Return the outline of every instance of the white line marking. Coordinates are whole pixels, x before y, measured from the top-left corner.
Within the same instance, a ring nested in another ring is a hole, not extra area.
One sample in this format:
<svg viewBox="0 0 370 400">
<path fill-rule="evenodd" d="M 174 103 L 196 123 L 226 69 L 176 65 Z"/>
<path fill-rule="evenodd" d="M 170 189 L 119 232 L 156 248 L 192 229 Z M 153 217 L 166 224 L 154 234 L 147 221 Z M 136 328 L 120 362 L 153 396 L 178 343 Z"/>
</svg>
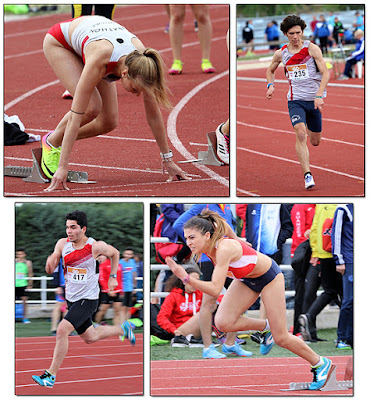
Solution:
<svg viewBox="0 0 370 400">
<path fill-rule="evenodd" d="M 282 130 L 274 128 L 264 127 L 256 125 L 249 124 L 238 121 L 237 120 L 237 124 L 239 124 L 245 126 L 249 128 L 266 130 L 276 132 L 286 133 L 290 134 L 295 135 L 295 132 L 291 131 Z M 328 141 L 342 144 L 354 146 L 364 148 L 364 145 L 355 143 L 347 142 L 339 140 L 322 137 L 321 140 L 324 141 Z"/>
<path fill-rule="evenodd" d="M 225 71 L 219 74 L 208 80 L 201 83 L 195 87 L 182 98 L 177 104 L 171 112 L 168 118 L 167 123 L 167 131 L 168 137 L 172 144 L 176 149 L 185 159 L 189 160 L 197 158 L 188 151 L 182 143 L 178 137 L 176 128 L 177 118 L 179 114 L 188 102 L 199 92 L 205 87 L 210 84 L 227 75 L 228 75 L 229 71 Z M 229 180 L 221 176 L 204 165 L 194 164 L 196 167 L 221 184 L 229 188 Z"/>
<path fill-rule="evenodd" d="M 237 150 L 241 150 L 247 152 L 248 152 L 266 157 L 277 159 L 283 161 L 289 162 L 290 163 L 299 164 L 299 162 L 294 160 L 289 159 L 282 157 L 272 155 L 240 147 L 237 147 Z M 315 165 L 310 165 L 311 168 L 313 168 L 321 170 L 326 172 L 330 172 L 335 174 L 345 176 L 354 179 L 364 181 L 364 178 L 357 176 L 337 171 L 324 167 L 317 166 Z"/>
</svg>

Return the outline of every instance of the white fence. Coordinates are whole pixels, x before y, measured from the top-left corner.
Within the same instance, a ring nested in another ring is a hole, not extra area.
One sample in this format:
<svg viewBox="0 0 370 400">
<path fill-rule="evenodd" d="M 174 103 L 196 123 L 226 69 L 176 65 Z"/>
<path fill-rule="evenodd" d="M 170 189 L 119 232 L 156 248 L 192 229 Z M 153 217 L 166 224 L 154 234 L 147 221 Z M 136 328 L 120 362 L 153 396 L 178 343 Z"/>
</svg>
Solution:
<svg viewBox="0 0 370 400">
<path fill-rule="evenodd" d="M 25 278 L 28 280 L 36 281 L 40 281 L 40 288 L 25 289 L 27 293 L 40 293 L 40 299 L 32 300 L 27 300 L 27 304 L 41 304 L 41 310 L 47 310 L 47 304 L 53 304 L 57 301 L 55 299 L 51 300 L 47 300 L 47 293 L 49 292 L 55 293 L 55 288 L 47 288 L 47 282 L 53 280 L 53 278 L 48 276 L 43 276 L 39 277 Z M 137 292 L 143 292 L 143 288 L 138 288 L 134 290 Z M 141 281 L 144 279 L 141 277 L 136 277 L 136 281 Z M 15 303 L 22 303 L 22 300 L 16 300 Z"/>
</svg>

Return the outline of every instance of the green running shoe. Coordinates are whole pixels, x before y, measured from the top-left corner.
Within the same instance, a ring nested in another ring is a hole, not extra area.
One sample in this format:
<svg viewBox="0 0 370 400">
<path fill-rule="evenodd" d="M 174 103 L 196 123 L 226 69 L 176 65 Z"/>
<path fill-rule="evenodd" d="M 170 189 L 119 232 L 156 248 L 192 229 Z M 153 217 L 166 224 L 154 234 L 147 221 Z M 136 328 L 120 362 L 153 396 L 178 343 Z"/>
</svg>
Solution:
<svg viewBox="0 0 370 400">
<path fill-rule="evenodd" d="M 172 75 L 178 75 L 182 73 L 182 68 L 183 62 L 182 64 L 181 60 L 175 59 L 173 63 L 171 69 L 170 67 L 169 74 Z"/>
<path fill-rule="evenodd" d="M 51 179 L 54 174 L 58 168 L 61 150 L 61 147 L 55 148 L 49 145 L 47 141 L 47 137 L 54 131 L 50 131 L 47 135 L 43 136 L 42 141 L 42 153 L 41 166 L 42 170 L 47 177 Z"/>
</svg>

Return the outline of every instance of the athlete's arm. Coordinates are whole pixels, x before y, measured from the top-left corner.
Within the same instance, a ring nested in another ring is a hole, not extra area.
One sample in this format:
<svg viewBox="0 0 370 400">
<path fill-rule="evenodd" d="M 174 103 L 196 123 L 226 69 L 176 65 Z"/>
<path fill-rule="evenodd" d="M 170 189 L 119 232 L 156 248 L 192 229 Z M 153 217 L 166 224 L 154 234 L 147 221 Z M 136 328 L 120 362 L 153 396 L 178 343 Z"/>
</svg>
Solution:
<svg viewBox="0 0 370 400">
<path fill-rule="evenodd" d="M 68 171 L 68 165 L 73 146 L 77 138 L 81 123 L 91 98 L 93 92 L 95 88 L 103 78 L 106 71 L 106 67 L 109 62 L 109 51 L 107 48 L 99 49 L 94 42 L 87 46 L 85 54 L 85 65 L 77 85 L 75 93 L 73 97 L 69 119 L 67 123 L 63 140 L 58 168 L 53 177 L 50 185 L 45 191 L 52 191 L 58 188 L 61 182 L 66 190 L 67 189 L 66 182 Z"/>
<path fill-rule="evenodd" d="M 330 75 L 328 70 L 320 48 L 316 45 L 311 42 L 308 49 L 309 53 L 314 59 L 318 68 L 322 75 L 322 79 L 318 90 L 316 94 L 316 97 L 314 101 L 315 109 L 318 108 L 321 113 L 323 110 L 324 101 L 322 97 L 325 89 L 329 81 Z"/>
<path fill-rule="evenodd" d="M 281 50 L 277 50 L 274 54 L 272 61 L 266 72 L 267 81 L 267 85 L 269 85 L 266 95 L 267 99 L 271 99 L 274 92 L 274 86 L 275 72 L 279 65 L 282 61 L 282 54 Z"/>
<path fill-rule="evenodd" d="M 96 259 L 101 255 L 103 255 L 110 259 L 111 265 L 111 274 L 117 274 L 118 269 L 119 257 L 119 251 L 114 247 L 108 244 L 103 241 L 95 241 L 92 246 L 92 256 Z M 110 276 L 108 282 L 108 287 L 111 292 L 118 286 L 117 278 Z"/>
<path fill-rule="evenodd" d="M 232 260 L 233 256 L 232 246 L 221 246 L 222 241 L 217 249 L 216 261 L 212 275 L 211 281 L 203 281 L 188 275 L 184 268 L 176 263 L 172 258 L 166 256 L 166 263 L 174 274 L 183 281 L 186 279 L 191 286 L 213 297 L 218 297 L 223 289 L 227 274 L 230 262 Z"/>
<path fill-rule="evenodd" d="M 160 151 L 163 154 L 167 154 L 170 150 L 168 144 L 167 136 L 161 112 L 159 107 L 155 100 L 149 97 L 144 91 L 143 95 L 144 99 L 144 103 L 146 116 L 146 119 L 156 141 Z M 172 181 L 176 176 L 180 179 L 190 180 L 190 178 L 172 161 L 168 161 L 164 163 L 169 175 L 168 181 Z"/>
<path fill-rule="evenodd" d="M 60 259 L 62 255 L 62 251 L 67 239 L 65 238 L 61 238 L 56 244 L 54 250 L 52 254 L 48 256 L 46 263 L 45 269 L 48 274 L 52 274 L 55 270 L 56 268 L 59 264 Z"/>
</svg>

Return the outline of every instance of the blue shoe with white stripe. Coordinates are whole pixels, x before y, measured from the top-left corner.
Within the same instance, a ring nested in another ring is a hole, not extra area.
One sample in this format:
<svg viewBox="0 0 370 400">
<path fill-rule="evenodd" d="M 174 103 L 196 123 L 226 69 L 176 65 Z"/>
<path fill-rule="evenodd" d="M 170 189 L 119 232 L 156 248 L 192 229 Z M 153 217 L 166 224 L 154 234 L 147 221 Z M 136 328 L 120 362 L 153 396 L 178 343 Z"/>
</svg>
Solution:
<svg viewBox="0 0 370 400">
<path fill-rule="evenodd" d="M 224 344 L 223 344 L 222 348 L 222 352 L 225 354 L 236 354 L 237 356 L 248 357 L 252 356 L 253 354 L 252 352 L 244 350 L 240 345 L 235 342 L 236 343 L 232 346 L 228 346 Z"/>
<path fill-rule="evenodd" d="M 313 374 L 313 382 L 310 384 L 309 389 L 312 390 L 319 390 L 326 382 L 330 374 L 332 363 L 331 359 L 326 358 L 322 358 L 323 362 L 324 363 L 320 366 L 315 368 L 310 369 Z"/>
<path fill-rule="evenodd" d="M 124 321 L 121 325 L 121 327 L 123 331 L 124 334 L 122 338 L 122 340 L 123 342 L 125 338 L 128 338 L 131 344 L 134 345 L 135 345 L 136 341 L 136 339 L 131 327 L 130 323 L 128 321 Z"/>
<path fill-rule="evenodd" d="M 40 375 L 42 376 L 33 375 L 32 378 L 33 380 L 41 386 L 52 388 L 54 385 L 56 377 L 55 376 L 50 374 L 49 372 L 45 370 L 44 374 Z"/>
<path fill-rule="evenodd" d="M 260 354 L 265 355 L 267 355 L 271 350 L 273 346 L 274 342 L 270 329 L 266 331 L 262 332 L 261 336 L 263 340 L 260 346 Z"/>
</svg>

